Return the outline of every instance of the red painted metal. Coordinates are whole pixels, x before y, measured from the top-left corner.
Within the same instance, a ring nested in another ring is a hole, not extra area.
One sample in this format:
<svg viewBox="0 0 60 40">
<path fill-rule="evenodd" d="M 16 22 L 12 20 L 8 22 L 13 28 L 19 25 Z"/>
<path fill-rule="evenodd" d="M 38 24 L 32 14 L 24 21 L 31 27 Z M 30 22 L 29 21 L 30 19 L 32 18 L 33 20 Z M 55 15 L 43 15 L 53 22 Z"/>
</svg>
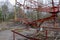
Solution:
<svg viewBox="0 0 60 40">
<path fill-rule="evenodd" d="M 35 2 L 30 1 L 30 3 L 34 4 L 34 5 L 39 7 L 35 8 L 30 7 L 25 5 L 26 2 L 25 1 L 26 1 L 28 0 L 24 0 L 24 2 L 24 4 L 22 4 L 18 2 L 17 2 L 19 6 L 20 4 L 23 8 L 27 9 L 30 9 L 35 10 L 39 12 L 50 12 L 52 10 L 54 12 L 56 12 L 57 8 L 59 8 L 57 5 L 55 8 L 54 3 L 54 1 L 52 0 L 52 7 L 43 7 L 41 6 L 42 5 L 44 5 L 42 4 L 39 6 L 37 1 L 33 1 Z M 35 4 L 35 3 L 37 4 L 37 5 L 36 5 Z M 45 6 L 47 6 L 46 4 Z M 51 10 L 51 8 L 52 8 L 52 9 Z"/>
<path fill-rule="evenodd" d="M 44 7 L 37 5 L 40 7 L 36 8 L 33 8 L 25 5 L 25 1 L 26 1 L 28 0 L 24 0 L 24 4 L 23 5 L 19 3 L 19 5 L 23 6 L 25 9 L 30 9 L 35 10 L 39 12 L 48 12 L 52 14 L 53 15 L 47 18 L 41 19 L 40 19 L 30 22 L 25 20 L 23 21 L 27 21 L 24 23 L 28 22 L 26 23 L 29 24 L 36 26 L 38 25 L 36 23 L 40 22 L 42 23 L 42 22 L 52 19 L 55 21 L 56 19 L 55 18 L 57 17 L 57 13 L 60 12 L 59 8 L 60 8 L 60 7 L 57 7 L 60 5 L 60 4 L 58 6 L 54 6 L 54 0 L 52 0 L 52 7 Z M 28 38 L 32 40 L 35 40 L 35 38 L 30 38 L 20 34 L 14 31 L 11 31 L 22 36 Z M 35 3 L 39 4 L 37 3 L 39 2 L 34 2 L 34 3 L 30 0 L 29 1 L 29 2 L 34 4 L 36 7 Z M 46 40 L 47 40 L 48 37 L 47 36 L 48 32 L 47 34 L 48 30 L 46 30 Z M 59 29 L 57 28 L 52 28 L 55 29 Z M 60 0 L 58 1 L 60 2 Z M 37 22 L 35 23 L 33 22 Z M 36 40 L 37 40 L 37 39 L 36 38 Z"/>
<path fill-rule="evenodd" d="M 15 33 L 13 31 L 13 40 L 15 40 Z"/>
<path fill-rule="evenodd" d="M 47 18 L 35 20 L 36 21 L 31 22 L 31 24 L 36 26 L 38 25 L 32 22 L 34 22 L 38 23 L 39 21 L 40 23 L 48 20 L 54 19 L 55 15 L 51 15 L 53 16 Z"/>
<path fill-rule="evenodd" d="M 54 0 L 52 0 L 52 7 L 44 7 L 44 8 L 42 6 L 37 8 L 31 8 L 31 7 L 25 6 L 25 1 L 27 1 L 27 0 L 24 0 L 24 4 L 23 5 L 18 2 L 17 3 L 19 3 L 22 6 L 27 9 L 33 9 L 33 10 L 36 9 L 36 11 L 38 11 L 38 12 L 48 12 L 52 14 L 52 16 L 51 17 L 45 18 L 44 19 L 38 19 L 38 20 L 32 21 L 32 22 L 26 21 L 27 19 L 25 20 L 23 19 L 25 21 L 24 23 L 26 24 L 29 25 L 30 23 L 31 25 L 37 26 L 37 24 L 36 23 L 40 22 L 41 24 L 42 22 L 52 19 L 55 21 L 55 19 L 57 15 L 56 14 L 59 12 L 59 7 L 58 6 L 54 6 Z M 32 1 L 30 0 L 30 3 L 34 3 L 32 2 L 33 0 Z M 36 3 L 38 3 L 37 1 Z M 53 10 L 51 11 L 51 10 Z M 35 22 L 37 22 L 35 23 Z M 59 1 L 60 2 L 60 1 Z"/>
<path fill-rule="evenodd" d="M 48 33 L 48 30 L 46 30 L 46 40 L 48 39 L 48 35 L 47 37 Z"/>
<path fill-rule="evenodd" d="M 33 40 L 41 40 L 39 39 L 30 37 L 24 36 L 26 35 L 20 34 L 20 33 L 13 30 L 11 31 L 14 33 L 13 36 L 13 40 L 15 40 L 15 34 L 17 34 L 28 39 Z"/>
</svg>

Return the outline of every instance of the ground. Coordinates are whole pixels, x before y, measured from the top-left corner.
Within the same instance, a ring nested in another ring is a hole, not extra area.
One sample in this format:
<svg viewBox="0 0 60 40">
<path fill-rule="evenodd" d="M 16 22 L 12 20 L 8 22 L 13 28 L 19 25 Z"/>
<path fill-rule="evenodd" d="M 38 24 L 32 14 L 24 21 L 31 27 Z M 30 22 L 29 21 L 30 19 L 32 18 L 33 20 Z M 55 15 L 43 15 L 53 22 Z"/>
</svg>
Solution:
<svg viewBox="0 0 60 40">
<path fill-rule="evenodd" d="M 21 24 L 22 25 L 18 24 L 15 24 L 11 22 L 2 22 L 4 23 L 0 23 L 0 36 L 0 40 L 12 40 L 13 36 L 12 37 L 13 33 L 12 34 L 11 29 L 19 28 L 23 28 L 25 26 Z M 1 29 L 2 28 L 7 28 L 7 31 L 6 29 L 4 30 Z"/>
<path fill-rule="evenodd" d="M 12 40 L 12 32 L 10 30 L 7 30 L 0 32 L 0 40 Z"/>
</svg>

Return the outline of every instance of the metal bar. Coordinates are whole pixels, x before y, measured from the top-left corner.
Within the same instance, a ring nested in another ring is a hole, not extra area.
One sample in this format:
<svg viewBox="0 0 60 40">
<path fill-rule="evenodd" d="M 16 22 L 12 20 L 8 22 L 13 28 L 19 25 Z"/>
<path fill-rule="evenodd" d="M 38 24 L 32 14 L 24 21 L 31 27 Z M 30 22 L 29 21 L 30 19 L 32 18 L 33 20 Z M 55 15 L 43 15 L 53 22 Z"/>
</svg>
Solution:
<svg viewBox="0 0 60 40">
<path fill-rule="evenodd" d="M 13 40 L 15 40 L 15 33 L 13 31 Z"/>
<path fill-rule="evenodd" d="M 60 10 L 60 0 L 59 1 L 59 12 Z"/>
<path fill-rule="evenodd" d="M 51 19 L 52 19 L 56 16 L 54 15 L 51 16 L 47 18 L 41 19 L 40 19 L 33 21 L 33 22 L 37 21 L 35 22 L 40 22 L 45 21 Z"/>
<path fill-rule="evenodd" d="M 52 0 L 52 5 L 54 8 L 54 0 Z"/>
<path fill-rule="evenodd" d="M 59 1 L 59 6 L 60 4 L 60 0 Z"/>
<path fill-rule="evenodd" d="M 25 36 L 19 33 L 14 31 L 13 29 L 12 32 L 19 35 L 31 40 L 41 40 L 39 39 L 38 39 L 30 37 Z M 15 37 L 14 36 L 14 38 L 15 38 Z"/>
<path fill-rule="evenodd" d="M 46 30 L 46 40 L 48 39 L 48 35 L 47 37 L 48 33 L 48 30 Z"/>
</svg>

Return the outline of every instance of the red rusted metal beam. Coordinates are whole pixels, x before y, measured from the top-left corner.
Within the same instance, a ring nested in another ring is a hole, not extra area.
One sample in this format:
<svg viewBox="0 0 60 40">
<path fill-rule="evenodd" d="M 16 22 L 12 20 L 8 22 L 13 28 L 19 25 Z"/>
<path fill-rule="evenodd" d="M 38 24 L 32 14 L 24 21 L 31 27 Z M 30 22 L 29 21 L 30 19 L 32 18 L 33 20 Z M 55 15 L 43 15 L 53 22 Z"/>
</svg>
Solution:
<svg viewBox="0 0 60 40">
<path fill-rule="evenodd" d="M 54 18 L 55 16 L 56 15 L 52 15 L 52 16 L 47 18 L 36 20 L 38 22 L 46 21 Z"/>
<path fill-rule="evenodd" d="M 31 40 L 41 40 L 39 39 L 38 39 L 30 37 L 24 36 L 24 35 L 17 32 L 13 30 L 12 31 L 12 32 L 21 36 Z M 13 37 L 14 37 L 14 36 L 13 35 Z"/>
<path fill-rule="evenodd" d="M 47 7 L 41 8 L 43 7 L 33 8 L 26 6 L 26 9 L 36 9 L 36 11 L 43 12 L 52 12 L 50 13 L 55 14 L 56 11 L 55 10 L 59 11 L 56 9 L 59 8 L 54 6 L 54 1 L 52 0 L 52 7 Z M 29 22 L 25 21 L 29 24 L 31 24 L 37 26 L 34 22 L 43 22 L 48 20 L 53 19 L 55 20 L 55 16 L 57 15 L 52 15 L 52 16 L 47 18 L 41 19 L 36 20 L 32 22 Z M 24 0 L 24 4 L 25 2 L 26 1 L 28 0 Z M 23 3 L 22 7 L 24 5 Z M 50 11 L 51 8 L 52 11 Z"/>
<path fill-rule="evenodd" d="M 60 27 L 42 27 L 45 28 L 56 30 L 60 30 Z"/>
<path fill-rule="evenodd" d="M 48 20 L 56 18 L 55 17 L 55 15 L 51 15 L 53 16 L 46 18 L 37 20 L 32 22 L 32 26 L 33 25 L 37 26 L 38 25 L 33 23 L 33 22 L 37 22 L 35 23 L 40 22 L 42 25 L 43 22 Z M 40 28 L 40 25 L 39 26 Z"/>
<path fill-rule="evenodd" d="M 17 2 L 19 6 L 20 4 L 22 6 L 26 9 L 31 9 L 41 12 L 51 12 L 51 10 L 54 12 L 58 9 L 55 9 L 57 8 L 59 8 L 57 5 L 56 8 L 55 8 L 54 3 L 54 1 L 52 0 L 52 7 L 44 7 L 40 6 L 42 7 L 33 8 L 25 5 L 25 1 L 27 0 L 24 0 L 24 4 L 19 3 L 20 2 Z M 32 3 L 33 3 L 33 2 L 32 1 Z M 37 3 L 38 5 L 38 2 Z M 34 5 L 35 5 L 35 4 L 34 3 Z M 51 9 L 51 8 L 52 8 L 53 9 Z"/>
<path fill-rule="evenodd" d="M 13 40 L 15 40 L 15 33 L 13 31 Z"/>
<path fill-rule="evenodd" d="M 40 19 L 30 22 L 26 21 L 28 26 L 30 24 L 37 27 L 41 27 L 39 26 L 41 25 L 37 26 L 37 24 L 39 21 L 41 24 L 45 21 L 52 19 L 56 18 L 55 17 L 55 15 L 53 15 L 47 18 L 41 19 Z M 34 23 L 35 22 L 37 23 Z"/>
<path fill-rule="evenodd" d="M 46 30 L 46 40 L 48 40 L 48 35 L 47 37 L 48 33 L 48 30 Z"/>
</svg>

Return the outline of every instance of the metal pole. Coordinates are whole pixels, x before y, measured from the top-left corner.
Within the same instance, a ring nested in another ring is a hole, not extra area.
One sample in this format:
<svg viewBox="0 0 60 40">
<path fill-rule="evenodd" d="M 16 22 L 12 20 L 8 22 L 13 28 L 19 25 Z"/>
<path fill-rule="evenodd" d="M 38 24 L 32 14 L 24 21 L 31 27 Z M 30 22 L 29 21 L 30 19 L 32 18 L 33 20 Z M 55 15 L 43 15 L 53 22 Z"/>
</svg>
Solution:
<svg viewBox="0 0 60 40">
<path fill-rule="evenodd" d="M 54 8 L 54 0 L 52 0 L 52 5 Z"/>
<path fill-rule="evenodd" d="M 48 39 L 48 35 L 47 37 L 48 33 L 48 30 L 46 30 L 46 40 Z"/>
<path fill-rule="evenodd" d="M 15 40 L 15 33 L 13 31 L 13 40 Z"/>
<path fill-rule="evenodd" d="M 58 10 L 60 11 L 60 0 L 59 1 L 59 6 Z"/>
<path fill-rule="evenodd" d="M 57 13 L 55 12 L 54 1 L 55 0 L 52 0 L 52 11 L 53 9 L 52 15 L 56 16 L 54 18 L 54 27 L 56 27 L 56 19 Z"/>
</svg>

